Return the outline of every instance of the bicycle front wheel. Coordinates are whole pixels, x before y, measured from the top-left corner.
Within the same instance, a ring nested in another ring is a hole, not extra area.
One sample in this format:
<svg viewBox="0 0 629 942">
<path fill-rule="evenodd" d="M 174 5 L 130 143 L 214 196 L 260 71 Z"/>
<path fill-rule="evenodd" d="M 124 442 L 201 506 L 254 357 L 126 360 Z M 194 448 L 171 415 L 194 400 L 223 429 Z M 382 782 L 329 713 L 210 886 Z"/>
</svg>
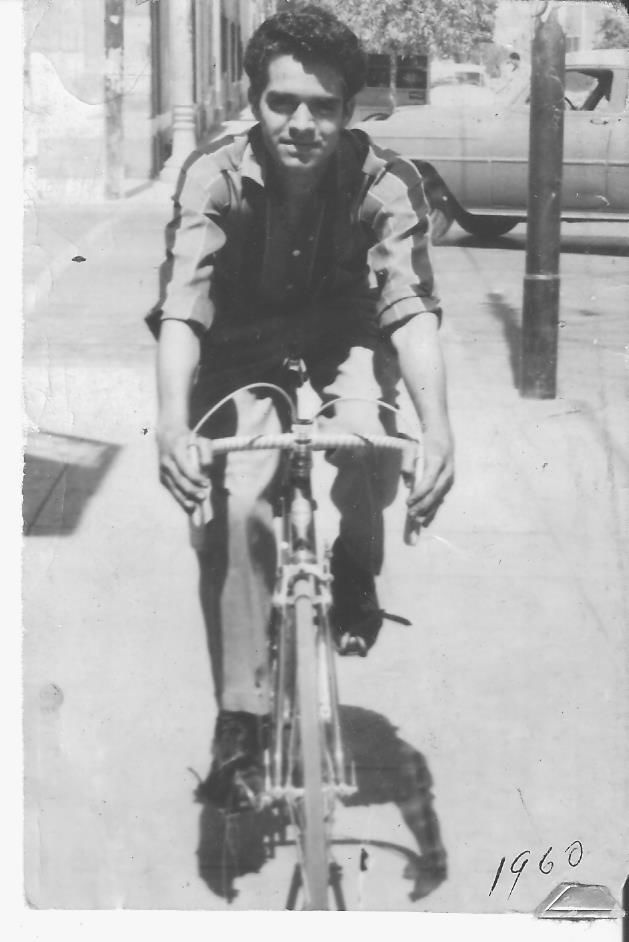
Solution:
<svg viewBox="0 0 629 942">
<path fill-rule="evenodd" d="M 306 908 L 314 910 L 328 910 L 329 861 L 323 769 L 324 757 L 323 734 L 319 703 L 317 643 L 317 631 L 314 621 L 313 584 L 311 579 L 302 578 L 295 587 L 295 629 L 297 652 L 297 670 L 299 725 L 303 794 L 299 824 L 302 859 L 302 876 L 306 897 Z"/>
</svg>

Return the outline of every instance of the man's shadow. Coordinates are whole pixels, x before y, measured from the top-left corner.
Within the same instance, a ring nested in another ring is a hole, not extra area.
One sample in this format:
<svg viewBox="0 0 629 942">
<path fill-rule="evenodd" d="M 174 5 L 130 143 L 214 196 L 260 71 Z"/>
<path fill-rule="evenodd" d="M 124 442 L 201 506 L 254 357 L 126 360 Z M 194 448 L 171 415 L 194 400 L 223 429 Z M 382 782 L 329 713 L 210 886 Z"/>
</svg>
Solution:
<svg viewBox="0 0 629 942">
<path fill-rule="evenodd" d="M 390 849 L 404 851 L 407 861 L 404 877 L 413 883 L 408 897 L 415 902 L 426 897 L 447 878 L 447 856 L 442 842 L 438 819 L 433 806 L 432 779 L 425 759 L 413 746 L 398 737 L 396 729 L 385 717 L 373 711 L 353 706 L 341 706 L 341 724 L 346 752 L 356 765 L 357 793 L 344 803 L 349 807 L 395 803 L 416 842 L 419 854 L 389 845 Z M 274 847 L 287 841 L 287 823 L 278 809 L 226 816 L 207 803 L 201 812 L 198 857 L 200 875 L 212 892 L 231 902 L 238 894 L 235 883 L 238 877 L 259 872 L 274 852 Z"/>
</svg>

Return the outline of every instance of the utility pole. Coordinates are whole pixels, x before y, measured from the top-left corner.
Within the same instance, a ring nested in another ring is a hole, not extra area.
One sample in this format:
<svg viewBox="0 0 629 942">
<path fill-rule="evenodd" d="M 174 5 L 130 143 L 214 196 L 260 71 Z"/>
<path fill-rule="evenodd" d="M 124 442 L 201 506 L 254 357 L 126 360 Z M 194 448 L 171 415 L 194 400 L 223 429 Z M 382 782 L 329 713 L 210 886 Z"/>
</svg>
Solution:
<svg viewBox="0 0 629 942">
<path fill-rule="evenodd" d="M 221 0 L 212 0 L 212 53 L 213 75 L 214 101 L 214 122 L 218 124 L 222 121 L 224 116 L 223 93 L 223 83 L 222 78 L 225 65 L 222 60 L 221 11 Z"/>
<path fill-rule="evenodd" d="M 169 0 L 170 84 L 170 93 L 172 113 L 172 152 L 160 175 L 160 179 L 170 182 L 176 182 L 183 164 L 197 146 L 196 135 L 193 64 L 194 60 L 192 22 L 192 0 Z"/>
<path fill-rule="evenodd" d="M 555 398 L 556 390 L 560 282 L 559 271 L 563 145 L 565 36 L 550 2 L 538 2 L 534 13 L 535 25 L 532 47 L 531 68 L 529 173 L 526 255 L 526 271 L 524 282 L 520 390 L 522 396 L 532 398 Z"/>
<path fill-rule="evenodd" d="M 105 60 L 104 83 L 105 122 L 105 197 L 115 199 L 122 197 L 124 192 L 123 82 L 124 78 L 124 0 L 105 0 Z"/>
</svg>

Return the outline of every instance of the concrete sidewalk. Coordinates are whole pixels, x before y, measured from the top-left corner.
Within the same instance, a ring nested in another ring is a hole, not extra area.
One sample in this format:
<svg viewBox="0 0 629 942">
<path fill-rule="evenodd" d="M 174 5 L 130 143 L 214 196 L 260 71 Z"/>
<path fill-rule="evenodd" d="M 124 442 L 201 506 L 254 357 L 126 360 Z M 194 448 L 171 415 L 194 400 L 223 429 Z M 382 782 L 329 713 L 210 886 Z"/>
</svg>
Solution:
<svg viewBox="0 0 629 942">
<path fill-rule="evenodd" d="M 141 218 L 154 218 L 160 222 L 168 217 L 174 186 L 155 181 L 137 189 L 133 195 L 118 201 L 85 204 L 41 202 L 26 207 L 24 225 L 24 308 L 27 315 L 39 306 L 46 303 L 54 283 L 72 267 L 95 251 L 101 255 L 113 246 L 114 234 L 129 216 L 133 217 L 141 206 Z"/>
<path fill-rule="evenodd" d="M 449 857 L 449 879 L 426 898 L 413 902 L 404 864 L 382 854 L 360 887 L 348 877 L 349 899 L 364 908 L 529 912 L 562 880 L 608 884 L 617 897 L 626 870 L 627 818 L 627 555 L 629 463 L 627 324 L 628 259 L 609 243 L 608 233 L 592 235 L 587 253 L 572 230 L 564 236 L 559 397 L 551 402 L 520 400 L 514 385 L 523 260 L 522 231 L 487 248 L 453 235 L 433 253 L 446 312 L 442 335 L 449 369 L 451 410 L 457 441 L 457 482 L 438 519 L 413 551 L 401 546 L 402 495 L 387 520 L 389 551 L 379 586 L 384 607 L 413 618 L 413 629 L 386 628 L 368 660 L 339 663 L 342 702 L 386 722 L 422 756 L 434 784 L 435 805 Z M 155 480 L 153 341 L 141 320 L 156 296 L 169 202 L 164 192 L 140 194 L 108 215 L 47 216 L 47 224 L 87 260 L 62 267 L 35 299 L 25 325 L 26 402 L 32 427 L 26 467 L 28 537 L 24 557 L 27 874 L 28 899 L 37 907 L 104 908 L 283 908 L 289 863 L 283 857 L 236 882 L 240 894 L 230 905 L 204 877 L 195 854 L 208 850 L 204 819 L 191 799 L 196 773 L 205 775 L 214 707 L 203 629 L 196 601 L 196 572 L 183 521 Z M 417 852 L 417 844 L 386 792 L 338 813 L 337 831 L 360 842 L 389 841 Z M 509 861 L 527 847 L 534 856 L 511 899 L 507 877 L 488 895 L 501 856 Z M 579 870 L 569 867 L 564 850 L 576 839 L 586 848 Z M 552 844 L 554 873 L 545 877 L 536 864 Z M 323 504 L 322 529 L 333 533 L 334 517 Z"/>
<path fill-rule="evenodd" d="M 105 200 L 89 203 L 29 199 L 25 208 L 24 239 L 24 310 L 29 313 L 47 298 L 54 280 L 69 268 L 76 257 L 85 256 L 88 250 L 107 243 L 111 232 L 119 219 L 135 212 L 139 206 L 150 207 L 160 213 L 170 207 L 174 184 L 156 180 L 127 180 L 125 197 L 118 200 Z M 218 124 L 208 134 L 208 142 L 214 143 L 229 135 L 243 133 L 254 120 L 248 106 L 237 117 Z"/>
</svg>

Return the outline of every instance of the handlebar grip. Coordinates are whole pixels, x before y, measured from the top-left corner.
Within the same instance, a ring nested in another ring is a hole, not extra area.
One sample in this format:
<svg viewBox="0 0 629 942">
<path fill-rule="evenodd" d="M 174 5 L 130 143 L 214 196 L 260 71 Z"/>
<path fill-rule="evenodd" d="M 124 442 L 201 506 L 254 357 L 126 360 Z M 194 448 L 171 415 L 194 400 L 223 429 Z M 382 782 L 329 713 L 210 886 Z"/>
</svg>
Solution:
<svg viewBox="0 0 629 942">
<path fill-rule="evenodd" d="M 410 546 L 414 546 L 417 544 L 421 530 L 421 524 L 418 520 L 407 513 L 405 521 L 403 538 L 406 545 Z"/>
<path fill-rule="evenodd" d="M 211 490 L 208 489 L 206 496 L 193 510 L 191 518 L 193 527 L 198 528 L 202 528 L 213 519 L 213 512 L 211 500 Z M 189 444 L 190 459 L 195 463 L 196 470 L 200 470 L 202 457 L 199 445 L 194 441 Z"/>
<path fill-rule="evenodd" d="M 405 544 L 409 546 L 415 546 L 418 541 L 422 526 L 420 521 L 407 512 L 404 525 L 403 538 Z M 411 467 L 404 467 L 402 471 L 402 477 L 404 482 L 410 491 L 414 485 L 418 471 L 418 462 L 416 457 Z"/>
<path fill-rule="evenodd" d="M 192 522 L 194 526 L 199 528 L 203 527 L 213 519 L 213 515 L 210 492 L 204 499 L 204 500 L 195 507 L 192 513 Z"/>
</svg>

